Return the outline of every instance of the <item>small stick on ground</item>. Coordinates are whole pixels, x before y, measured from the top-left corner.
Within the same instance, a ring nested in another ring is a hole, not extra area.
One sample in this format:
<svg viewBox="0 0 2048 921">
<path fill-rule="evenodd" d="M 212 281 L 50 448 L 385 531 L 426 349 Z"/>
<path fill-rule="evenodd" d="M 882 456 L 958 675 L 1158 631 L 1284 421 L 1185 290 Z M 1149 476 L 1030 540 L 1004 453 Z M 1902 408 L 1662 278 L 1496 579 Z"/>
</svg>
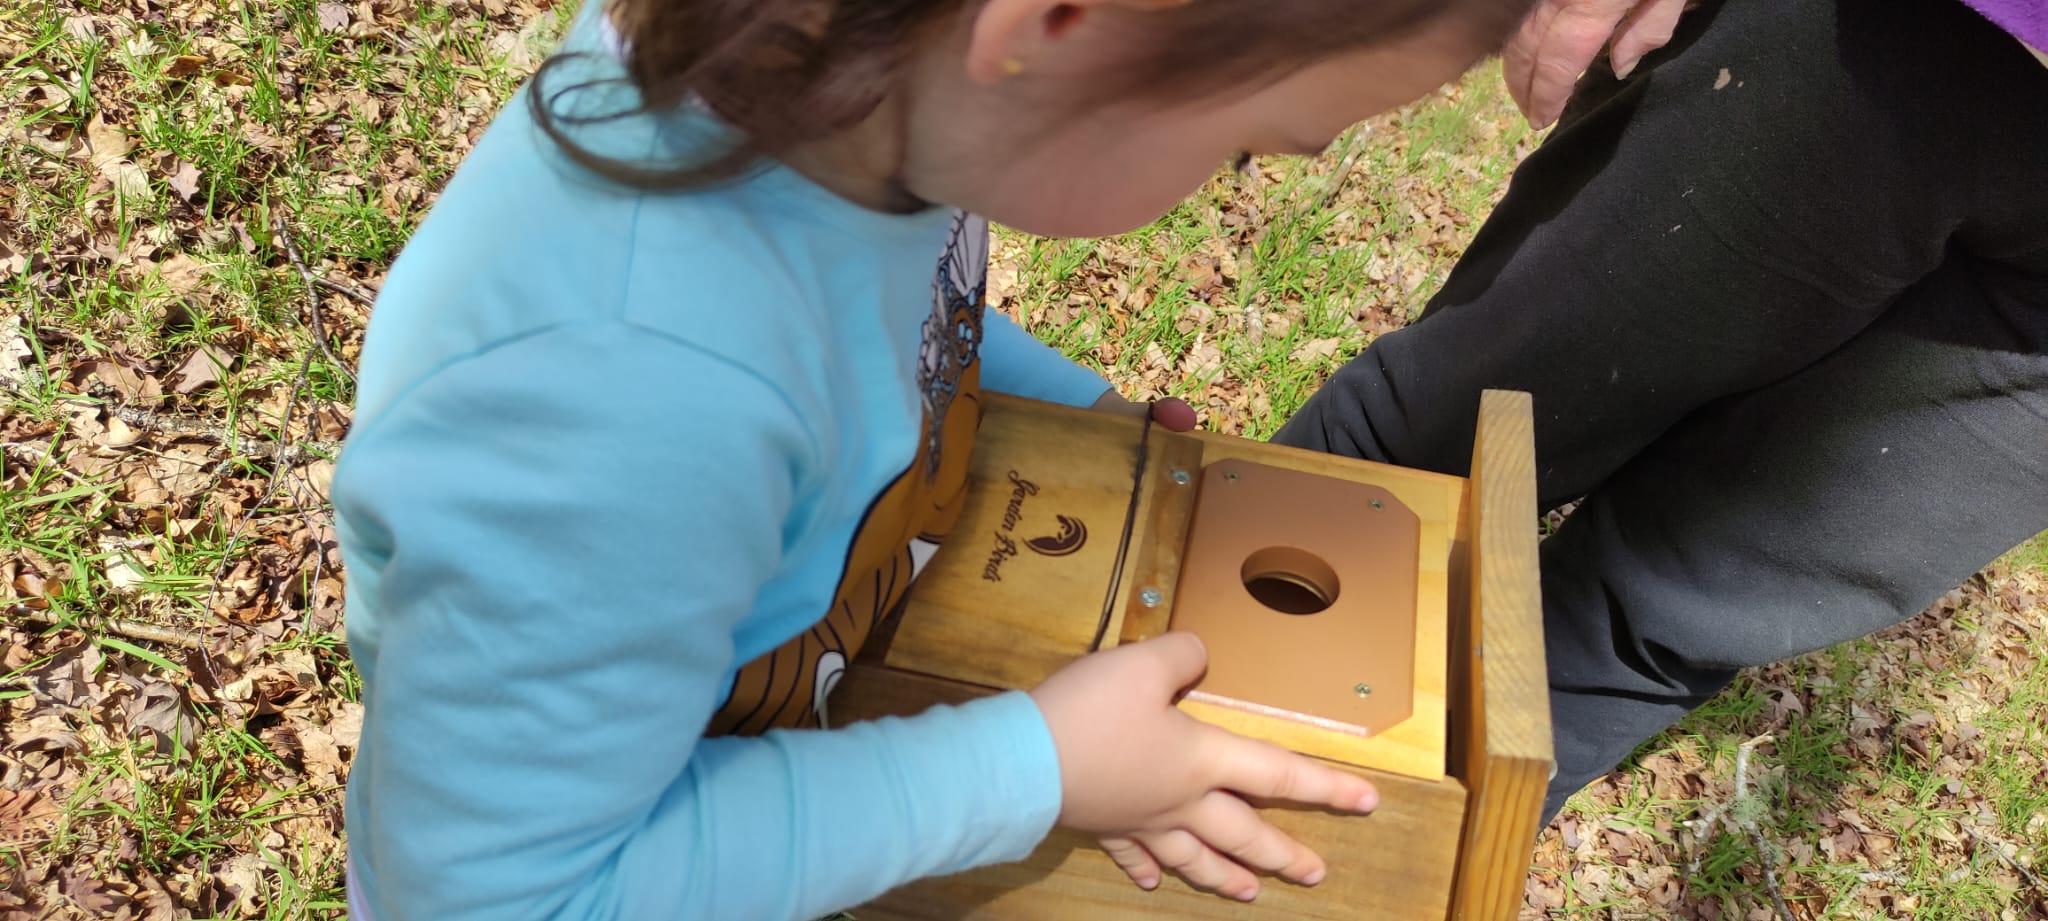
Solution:
<svg viewBox="0 0 2048 921">
<path fill-rule="evenodd" d="M 1741 810 L 1730 810 L 1730 821 L 1745 834 L 1758 854 L 1767 890 L 1772 898 L 1778 917 L 1783 921 L 1795 921 L 1778 883 L 1776 875 L 1776 860 L 1757 823 Z M 1748 789 L 1749 779 L 1748 770 L 1750 756 L 1756 747 L 1772 738 L 1767 732 L 1744 743 L 1737 749 L 1736 784 L 1732 802 L 1740 803 L 1750 795 Z"/>
<path fill-rule="evenodd" d="M 1776 859 L 1754 818 L 1740 806 L 1751 796 L 1749 773 L 1750 757 L 1758 746 L 1773 739 L 1767 732 L 1740 744 L 1736 756 L 1734 792 L 1727 802 L 1716 805 L 1699 818 L 1687 823 L 1693 843 L 1693 855 L 1686 866 L 1688 875 L 1698 874 L 1700 861 L 1699 846 L 1717 824 L 1745 837 L 1758 853 L 1765 885 L 1780 921 L 1795 921 L 1781 890 L 1776 873 Z"/>
<path fill-rule="evenodd" d="M 338 452 L 340 447 L 337 443 L 324 441 L 309 441 L 302 444 L 282 445 L 260 440 L 195 420 L 126 406 L 111 406 L 113 413 L 131 426 L 176 436 L 201 439 L 221 444 L 231 452 L 293 466 L 319 460 L 323 454 L 330 456 Z"/>
<path fill-rule="evenodd" d="M 212 613 L 219 594 L 220 585 L 249 525 L 263 507 L 267 506 L 276 495 L 287 466 L 280 463 L 272 468 L 266 489 L 261 498 L 244 513 L 233 530 L 209 581 L 207 594 L 203 606 L 204 611 Z M 300 364 L 290 388 L 280 427 L 280 431 L 288 431 L 298 406 L 300 394 L 306 385 L 311 362 L 311 354 L 302 352 Z M 207 672 L 207 678 L 216 686 L 221 684 L 208 652 L 201 646 L 200 651 L 201 662 Z"/>
<path fill-rule="evenodd" d="M 199 650 L 202 646 L 202 636 L 196 631 L 112 618 L 100 618 L 89 622 L 94 626 L 128 638 Z M 5 610 L 9 615 L 47 626 L 67 626 L 65 621 L 45 611 L 37 611 L 20 604 L 10 604 Z"/>
<path fill-rule="evenodd" d="M 36 465 L 40 469 L 48 469 L 61 475 L 79 485 L 91 485 L 88 481 L 76 473 L 62 466 L 52 455 L 40 448 L 26 443 L 14 442 L 0 443 L 5 451 Z"/>
<path fill-rule="evenodd" d="M 2002 842 L 1984 835 L 1973 829 L 1968 829 L 1970 836 L 1979 846 L 1990 850 L 2019 875 L 2036 894 L 2040 898 L 2048 903 L 2048 884 L 2044 884 L 2043 880 L 2029 868 L 2019 862 L 2014 853 L 2014 849 L 2010 849 Z"/>
<path fill-rule="evenodd" d="M 1773 900 L 1778 917 L 1783 921 L 1795 921 L 1778 883 L 1775 871 L 1775 860 L 1767 842 L 1754 824 L 1750 824 L 1746 830 L 1750 841 L 1758 852 L 1767 889 Z"/>
<path fill-rule="evenodd" d="M 1319 209 L 1327 209 L 1334 204 L 1347 183 L 1356 161 L 1366 148 L 1365 140 L 1372 134 L 1371 125 L 1358 127 L 1346 145 L 1345 154 L 1329 175 L 1328 187 L 1319 198 L 1318 205 Z"/>
<path fill-rule="evenodd" d="M 332 350 L 324 326 L 318 290 L 323 289 L 337 292 L 354 299 L 366 307 L 374 306 L 374 297 L 356 287 L 333 282 L 313 272 L 304 261 L 291 237 L 286 220 L 281 210 L 273 214 L 274 231 L 288 258 L 307 284 L 307 313 L 310 331 L 323 354 L 333 366 L 347 376 L 352 385 L 356 383 L 356 375 Z"/>
</svg>

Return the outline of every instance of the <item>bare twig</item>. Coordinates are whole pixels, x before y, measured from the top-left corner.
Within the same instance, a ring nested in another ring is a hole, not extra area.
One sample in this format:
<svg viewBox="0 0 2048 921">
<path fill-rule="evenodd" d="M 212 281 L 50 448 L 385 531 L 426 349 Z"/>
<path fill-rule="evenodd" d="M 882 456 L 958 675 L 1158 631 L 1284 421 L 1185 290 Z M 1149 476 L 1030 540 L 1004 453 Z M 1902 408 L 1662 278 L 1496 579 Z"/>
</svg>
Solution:
<svg viewBox="0 0 2048 921">
<path fill-rule="evenodd" d="M 27 390 L 31 378 L 40 376 L 34 368 L 19 370 L 0 368 L 0 389 L 23 399 L 30 399 L 36 395 Z"/>
<path fill-rule="evenodd" d="M 1365 142 L 1371 135 L 1371 125 L 1362 125 L 1357 128 L 1347 143 L 1344 155 L 1329 175 L 1328 187 L 1320 197 L 1318 203 L 1318 209 L 1327 209 L 1335 202 L 1348 181 L 1355 162 L 1368 146 Z"/>
<path fill-rule="evenodd" d="M 1771 740 L 1772 736 L 1766 732 L 1743 743 L 1737 748 L 1734 791 L 1727 802 L 1718 804 L 1697 819 L 1687 823 L 1690 834 L 1692 855 L 1687 864 L 1688 876 L 1699 873 L 1701 845 L 1717 825 L 1724 826 L 1730 831 L 1744 836 L 1758 853 L 1766 888 L 1772 899 L 1779 921 L 1795 921 L 1777 880 L 1775 855 L 1754 818 L 1753 811 L 1743 806 L 1751 797 L 1749 770 L 1751 756 L 1757 747 Z"/>
<path fill-rule="evenodd" d="M 1984 835 L 1973 829 L 1967 829 L 1972 839 L 1982 848 L 1988 849 L 1994 853 L 2009 867 L 2014 870 L 2041 899 L 2048 902 L 2048 884 L 2044 884 L 2043 880 L 2029 868 L 2020 862 L 2015 855 L 2016 848 L 2010 848 L 2003 842 Z"/>
<path fill-rule="evenodd" d="M 234 528 L 220 559 L 210 579 L 204 609 L 209 613 L 213 612 L 221 581 L 241 542 L 244 532 L 259 510 L 268 505 L 277 492 L 287 465 L 280 464 L 273 466 L 264 495 L 245 512 Z M 280 428 L 287 432 L 297 408 L 300 394 L 306 383 L 311 361 L 311 353 L 304 353 L 289 392 Z M 214 685 L 220 684 L 217 676 L 213 674 L 210 659 L 202 648 L 202 654 Z"/>
<path fill-rule="evenodd" d="M 375 295 L 368 289 L 362 286 L 337 282 L 323 277 L 314 276 L 309 280 L 317 287 L 346 296 L 356 301 L 366 307 L 373 307 Z"/>
<path fill-rule="evenodd" d="M 5 451 L 34 464 L 40 469 L 48 469 L 80 485 L 91 485 L 88 481 L 76 473 L 63 466 L 48 452 L 34 445 L 18 442 L 6 442 L 0 444 Z"/>
<path fill-rule="evenodd" d="M 230 452 L 259 458 L 288 466 L 308 463 L 337 453 L 340 446 L 336 442 L 312 440 L 298 444 L 282 445 L 260 440 L 194 419 L 158 413 L 133 407 L 109 406 L 113 413 L 131 426 L 178 436 L 212 441 L 226 447 Z M 290 419 L 288 413 L 282 430 L 288 431 Z"/>
<path fill-rule="evenodd" d="M 115 389 L 94 383 L 87 388 L 87 395 L 104 402 L 109 412 L 131 426 L 177 437 L 198 439 L 221 444 L 231 452 L 289 466 L 301 465 L 332 456 L 341 450 L 338 442 L 323 440 L 308 440 L 294 444 L 282 445 L 248 436 L 192 418 L 157 412 L 123 404 Z M 0 388 L 26 400 L 36 396 L 27 390 L 28 383 L 23 374 L 10 375 L 0 370 Z M 288 424 L 280 429 L 288 432 Z M 69 476 L 76 476 L 58 467 Z"/>
<path fill-rule="evenodd" d="M 278 241 L 282 244 L 287 256 L 307 284 L 307 314 L 311 333 L 325 356 L 333 366 L 347 376 L 352 385 L 356 383 L 355 373 L 332 351 L 324 326 L 317 288 L 335 291 L 354 298 L 367 307 L 373 304 L 374 299 L 366 293 L 328 280 L 312 272 L 300 255 L 290 235 L 288 224 L 281 210 L 273 213 L 273 224 Z"/>
<path fill-rule="evenodd" d="M 1758 853 L 1767 889 L 1781 921 L 1795 921 L 1784 898 L 1776 877 L 1776 861 L 1769 844 L 1764 838 L 1753 816 L 1741 808 L 1730 812 L 1734 824 L 1744 832 Z M 1750 795 L 1748 790 L 1749 778 L 1748 770 L 1750 756 L 1757 746 L 1772 739 L 1769 733 L 1755 737 L 1738 747 L 1736 770 L 1736 784 L 1732 803 L 1742 803 Z"/>
<path fill-rule="evenodd" d="M 1768 843 L 1763 837 L 1760 830 L 1752 823 L 1747 823 L 1746 831 L 1750 841 L 1758 852 L 1767 889 L 1773 900 L 1776 911 L 1781 921 L 1795 921 L 1779 885 L 1775 871 L 1775 859 Z"/>
<path fill-rule="evenodd" d="M 114 618 L 96 618 L 90 622 L 99 628 L 128 638 L 192 649 L 202 649 L 202 635 L 195 631 Z M 38 611 L 21 604 L 9 604 L 5 610 L 8 615 L 47 626 L 68 626 L 67 622 L 45 611 Z"/>
</svg>

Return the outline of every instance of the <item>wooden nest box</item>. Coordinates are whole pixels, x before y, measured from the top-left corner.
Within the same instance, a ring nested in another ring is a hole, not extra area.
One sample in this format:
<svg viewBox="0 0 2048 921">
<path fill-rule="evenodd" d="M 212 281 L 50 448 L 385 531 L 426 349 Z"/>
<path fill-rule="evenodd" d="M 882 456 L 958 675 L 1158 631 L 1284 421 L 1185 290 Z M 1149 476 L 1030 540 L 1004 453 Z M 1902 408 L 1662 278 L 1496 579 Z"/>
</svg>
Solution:
<svg viewBox="0 0 2048 921">
<path fill-rule="evenodd" d="M 1269 879 L 1249 905 L 1198 891 L 1170 875 L 1155 892 L 1139 891 L 1088 837 L 1057 829 L 1026 861 L 913 883 L 853 912 L 862 921 L 881 919 L 1347 919 L 1504 921 L 1516 916 L 1552 759 L 1537 569 L 1532 419 L 1526 394 L 1488 391 L 1481 400 L 1471 475 L 1465 479 L 1215 435 L 1170 433 L 1140 420 L 990 395 L 977 440 L 963 515 L 889 627 L 871 640 L 836 688 L 829 706 L 835 722 L 914 713 L 930 705 L 1030 686 L 1085 653 L 1183 628 L 1201 634 L 1210 653 L 1210 672 L 1180 706 L 1198 718 L 1326 760 L 1370 778 L 1381 792 L 1381 808 L 1370 817 L 1271 807 L 1263 815 L 1327 859 L 1327 879 L 1312 888 Z"/>
</svg>

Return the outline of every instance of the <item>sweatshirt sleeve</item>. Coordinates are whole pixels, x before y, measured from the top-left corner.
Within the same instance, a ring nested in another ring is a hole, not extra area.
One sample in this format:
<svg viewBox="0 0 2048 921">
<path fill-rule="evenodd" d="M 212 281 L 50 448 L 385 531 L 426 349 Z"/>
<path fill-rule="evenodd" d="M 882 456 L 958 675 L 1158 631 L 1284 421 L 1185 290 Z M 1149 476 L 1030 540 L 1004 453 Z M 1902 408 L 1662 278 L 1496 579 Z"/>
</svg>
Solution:
<svg viewBox="0 0 2048 921">
<path fill-rule="evenodd" d="M 801 523 L 805 485 L 817 472 L 820 450 L 790 401 L 771 383 L 714 355 L 626 324 L 597 324 L 537 334 L 446 366 L 410 389 L 348 443 L 334 496 L 364 559 L 374 561 L 374 656 L 364 664 L 366 724 L 352 775 L 351 841 L 374 921 L 576 918 L 639 919 L 814 919 L 913 879 L 1021 857 L 1049 830 L 1060 801 L 1057 760 L 1041 714 L 1020 692 L 832 731 L 784 731 L 757 738 L 701 737 L 736 668 L 734 637 Z M 561 375 L 561 368 L 604 368 L 604 374 Z"/>
<path fill-rule="evenodd" d="M 1035 338 L 1008 316 L 994 309 L 985 310 L 982 365 L 983 385 L 988 389 L 1012 395 L 1086 408 L 1111 387 L 1102 375 L 1067 358 L 1056 349 Z"/>
</svg>

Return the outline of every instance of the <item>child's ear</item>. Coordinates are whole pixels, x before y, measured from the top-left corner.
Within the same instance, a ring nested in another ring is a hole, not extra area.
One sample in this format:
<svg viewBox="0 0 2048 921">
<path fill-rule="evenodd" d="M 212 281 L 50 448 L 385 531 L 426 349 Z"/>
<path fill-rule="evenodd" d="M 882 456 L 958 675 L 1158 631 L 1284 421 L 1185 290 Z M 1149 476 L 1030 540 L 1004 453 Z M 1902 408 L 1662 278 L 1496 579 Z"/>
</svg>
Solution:
<svg viewBox="0 0 2048 921">
<path fill-rule="evenodd" d="M 983 86 L 1028 71 L 1034 56 L 1045 51 L 1054 42 L 1101 7 L 1116 6 L 1140 10 L 1162 9 L 1183 5 L 1191 0 L 988 0 L 975 15 L 966 60 L 968 77 Z"/>
</svg>

